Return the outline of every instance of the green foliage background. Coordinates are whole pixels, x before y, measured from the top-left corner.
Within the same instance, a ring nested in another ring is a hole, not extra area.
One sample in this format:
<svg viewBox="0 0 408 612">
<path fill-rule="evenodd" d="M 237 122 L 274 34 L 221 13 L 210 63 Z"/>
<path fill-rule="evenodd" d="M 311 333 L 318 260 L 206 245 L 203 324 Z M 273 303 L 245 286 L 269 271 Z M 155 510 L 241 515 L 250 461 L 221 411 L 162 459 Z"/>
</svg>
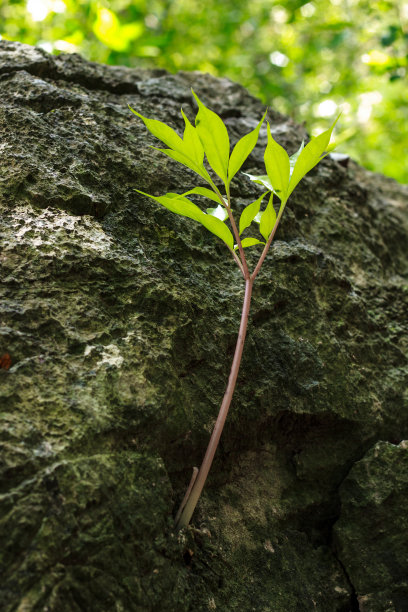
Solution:
<svg viewBox="0 0 408 612">
<path fill-rule="evenodd" d="M 199 70 L 230 78 L 242 84 L 272 107 L 301 121 L 306 121 L 314 134 L 327 127 L 340 108 L 344 109 L 338 131 L 343 130 L 345 140 L 338 150 L 348 153 L 366 167 L 408 183 L 407 151 L 408 115 L 406 75 L 408 54 L 408 1 L 398 0 L 250 0 L 204 0 L 200 3 L 187 0 L 2 0 L 0 7 L 0 34 L 3 38 L 38 45 L 52 52 L 77 52 L 94 61 L 143 67 L 162 67 L 173 72 L 180 70 Z"/>
</svg>

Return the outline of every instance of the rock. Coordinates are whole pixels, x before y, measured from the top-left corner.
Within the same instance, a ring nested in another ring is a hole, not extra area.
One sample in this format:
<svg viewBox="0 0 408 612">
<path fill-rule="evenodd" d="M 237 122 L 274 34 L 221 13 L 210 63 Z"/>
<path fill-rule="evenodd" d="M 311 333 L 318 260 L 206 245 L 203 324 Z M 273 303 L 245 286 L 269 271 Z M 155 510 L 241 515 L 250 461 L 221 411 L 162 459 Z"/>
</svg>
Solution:
<svg viewBox="0 0 408 612">
<path fill-rule="evenodd" d="M 408 517 L 406 508 L 408 495 L 408 445 L 405 440 L 398 445 L 378 441 L 361 460 L 356 463 L 340 487 L 341 509 L 340 517 L 334 527 L 334 532 L 338 550 L 338 557 L 346 568 L 350 579 L 357 593 L 361 611 L 389 611 L 402 612 L 408 609 L 408 579 L 407 575 L 408 553 Z"/>
<path fill-rule="evenodd" d="M 63 612 L 180 611 L 344 612 L 358 609 L 375 610 L 375 594 L 381 591 L 396 607 L 408 563 L 399 552 L 407 536 L 394 532 L 401 510 L 399 501 L 390 506 L 390 521 L 378 524 L 372 502 L 363 518 L 353 506 L 341 506 L 339 494 L 371 447 L 386 448 L 408 437 L 407 396 L 407 187 L 348 163 L 347 168 L 326 157 L 292 195 L 272 249 L 255 285 L 248 335 L 237 389 L 211 474 L 189 529 L 176 536 L 172 521 L 194 467 L 201 462 L 225 387 L 238 329 L 243 291 L 242 277 L 222 243 L 191 220 L 175 216 L 133 189 L 155 194 L 184 191 L 198 184 L 193 174 L 148 146 L 158 144 L 127 106 L 183 130 L 180 105 L 192 120 L 195 112 L 190 87 L 226 121 L 233 144 L 258 123 L 265 107 L 239 85 L 201 73 L 170 73 L 94 65 L 75 55 L 50 56 L 41 50 L 11 42 L 0 41 L 0 214 L 1 254 L 0 341 L 1 485 L 0 508 L 0 598 L 3 610 Z M 378 559 L 367 557 L 365 572 L 356 572 L 356 558 L 371 550 L 374 530 L 380 535 L 375 550 L 387 568 L 391 540 L 402 571 L 386 583 L 378 579 Z M 276 138 L 293 153 L 307 134 L 295 122 L 270 110 L 268 118 Z M 257 198 L 260 188 L 240 172 L 231 186 L 238 209 Z M 244 165 L 247 172 L 262 174 L 266 129 L 261 129 L 260 144 Z M 397 489 L 404 476 L 403 464 L 396 461 L 388 481 Z M 355 540 L 356 528 L 364 519 L 370 526 Z"/>
</svg>

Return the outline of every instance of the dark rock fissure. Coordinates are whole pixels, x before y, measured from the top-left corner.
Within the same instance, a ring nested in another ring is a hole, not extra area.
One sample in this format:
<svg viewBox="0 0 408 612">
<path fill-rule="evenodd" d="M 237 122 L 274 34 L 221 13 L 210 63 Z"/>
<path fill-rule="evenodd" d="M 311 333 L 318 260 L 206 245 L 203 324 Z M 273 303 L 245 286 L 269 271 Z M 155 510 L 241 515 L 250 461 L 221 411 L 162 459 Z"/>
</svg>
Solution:
<svg viewBox="0 0 408 612">
<path fill-rule="evenodd" d="M 360 612 L 360 608 L 356 591 L 354 586 L 352 583 L 344 565 L 336 555 L 334 551 L 332 550 L 334 556 L 337 562 L 341 567 L 347 582 L 351 590 L 350 601 L 348 609 L 341 612 Z"/>
</svg>

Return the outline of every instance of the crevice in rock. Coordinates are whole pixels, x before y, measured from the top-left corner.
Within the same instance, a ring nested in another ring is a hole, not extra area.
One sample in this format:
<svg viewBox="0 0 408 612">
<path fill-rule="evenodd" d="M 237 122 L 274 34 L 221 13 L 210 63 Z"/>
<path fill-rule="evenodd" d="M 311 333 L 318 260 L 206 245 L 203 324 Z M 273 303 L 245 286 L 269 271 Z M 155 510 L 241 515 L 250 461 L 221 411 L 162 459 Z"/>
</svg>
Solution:
<svg viewBox="0 0 408 612">
<path fill-rule="evenodd" d="M 132 73 L 130 81 L 124 81 L 119 74 L 115 74 L 115 66 L 105 65 L 107 71 L 112 70 L 112 81 L 117 80 L 117 82 L 110 82 L 102 75 L 93 75 L 89 72 L 81 72 L 80 66 L 69 74 L 63 71 L 64 66 L 59 66 L 54 62 L 54 58 L 40 48 L 35 49 L 43 56 L 45 60 L 19 66 L 0 66 L 0 75 L 4 76 L 24 71 L 33 76 L 43 79 L 53 80 L 57 83 L 61 82 L 70 83 L 84 87 L 87 91 L 102 91 L 118 95 L 137 94 L 144 98 L 149 98 L 153 101 L 156 96 L 161 103 L 162 93 L 148 87 L 148 80 L 144 79 L 138 75 L 139 68 L 122 67 Z M 188 87 L 185 96 L 179 93 L 172 95 L 172 90 L 166 87 L 166 99 L 179 103 L 191 105 L 191 97 Z M 143 71 L 152 79 L 158 79 L 165 77 L 171 79 L 176 76 L 163 69 L 147 69 Z M 244 117 L 242 111 L 236 108 L 231 108 L 223 111 L 220 115 L 224 119 Z M 69 54 L 73 57 L 80 57 L 75 54 Z M 13 51 L 10 50 L 10 57 Z"/>
<path fill-rule="evenodd" d="M 7 73 L 14 73 L 24 71 L 38 78 L 64 82 L 82 86 L 90 91 L 103 91 L 116 94 L 140 94 L 135 74 L 135 83 L 127 83 L 109 84 L 101 77 L 94 77 L 84 74 L 77 73 L 71 76 L 66 74 L 55 66 L 48 64 L 35 64 L 28 66 L 14 67 L 12 71 L 7 67 Z"/>
<path fill-rule="evenodd" d="M 344 612 L 360 612 L 360 609 L 356 590 L 344 565 L 337 555 L 332 546 L 331 550 L 334 557 L 342 570 L 346 580 L 351 590 L 350 602 L 350 606 L 348 610 L 344 610 Z"/>
<path fill-rule="evenodd" d="M 118 95 L 137 94 L 144 98 L 152 98 L 157 97 L 157 92 L 153 91 L 143 91 L 146 82 L 137 75 L 137 68 L 133 69 L 132 81 L 121 81 L 117 74 L 117 83 L 107 81 L 103 76 L 93 76 L 88 73 L 82 73 L 78 70 L 68 75 L 62 68 L 54 64 L 48 58 L 43 62 L 39 61 L 31 64 L 18 66 L 8 66 L 0 67 L 0 74 L 4 78 L 9 75 L 24 71 L 33 76 L 43 79 L 48 79 L 57 83 L 62 82 L 81 86 L 90 91 L 102 91 Z M 189 93 L 184 97 L 176 96 L 172 96 L 170 90 L 166 90 L 166 99 L 172 99 L 178 103 L 185 103 L 191 104 L 191 97 Z M 151 70 L 151 78 L 170 77 L 174 76 L 165 71 L 157 70 Z M 241 112 L 233 113 L 222 115 L 225 117 L 233 117 L 242 116 Z M 114 72 L 111 78 L 115 78 Z M 132 71 L 132 67 L 127 70 Z"/>
</svg>

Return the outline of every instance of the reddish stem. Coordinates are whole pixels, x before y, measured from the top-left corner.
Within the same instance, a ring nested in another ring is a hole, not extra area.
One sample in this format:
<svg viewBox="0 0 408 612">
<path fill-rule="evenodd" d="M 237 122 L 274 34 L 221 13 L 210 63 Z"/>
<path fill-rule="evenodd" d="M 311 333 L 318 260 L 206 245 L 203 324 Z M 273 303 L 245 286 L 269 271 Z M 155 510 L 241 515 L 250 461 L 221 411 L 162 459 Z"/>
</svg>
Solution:
<svg viewBox="0 0 408 612">
<path fill-rule="evenodd" d="M 233 395 L 240 366 L 246 333 L 252 292 L 253 282 L 252 278 L 247 278 L 245 282 L 245 293 L 241 317 L 241 322 L 234 357 L 227 386 L 217 419 L 201 466 L 187 499 L 181 512 L 177 514 L 176 529 L 180 529 L 188 525 L 190 521 L 207 478 L 221 435 L 226 419 Z"/>
<path fill-rule="evenodd" d="M 280 210 L 274 226 L 267 242 L 265 246 L 257 264 L 252 274 L 251 275 L 251 279 L 253 283 L 261 267 L 269 249 L 274 237 L 284 210 L 284 205 Z"/>
</svg>

